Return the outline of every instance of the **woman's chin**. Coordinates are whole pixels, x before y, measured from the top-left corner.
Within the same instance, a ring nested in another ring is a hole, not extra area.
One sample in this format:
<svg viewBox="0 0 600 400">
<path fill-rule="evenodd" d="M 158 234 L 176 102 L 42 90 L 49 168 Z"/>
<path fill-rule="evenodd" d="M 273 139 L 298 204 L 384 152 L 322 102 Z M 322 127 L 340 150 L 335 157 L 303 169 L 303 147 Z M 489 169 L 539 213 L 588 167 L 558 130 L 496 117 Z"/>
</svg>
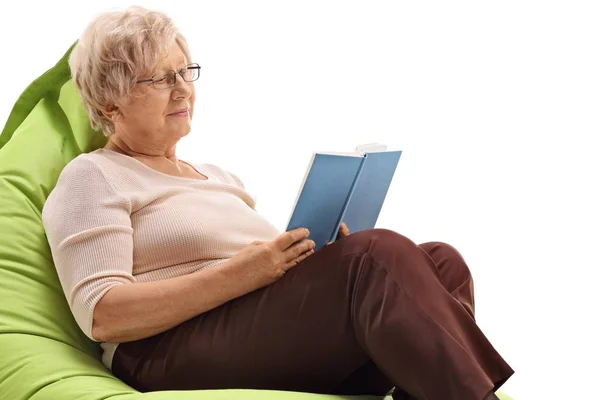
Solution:
<svg viewBox="0 0 600 400">
<path fill-rule="evenodd" d="M 185 137 L 189 135 L 191 133 L 191 129 L 183 133 L 181 137 Z"/>
<path fill-rule="evenodd" d="M 174 133 L 176 137 L 181 138 L 188 136 L 191 132 L 191 129 L 187 128 L 189 129 L 183 129 L 177 130 L 172 133 Z"/>
<path fill-rule="evenodd" d="M 186 123 L 182 124 L 178 124 L 178 126 L 173 126 L 171 130 L 171 132 L 178 137 L 184 137 L 188 135 L 191 131 L 191 124 L 189 123 Z"/>
</svg>

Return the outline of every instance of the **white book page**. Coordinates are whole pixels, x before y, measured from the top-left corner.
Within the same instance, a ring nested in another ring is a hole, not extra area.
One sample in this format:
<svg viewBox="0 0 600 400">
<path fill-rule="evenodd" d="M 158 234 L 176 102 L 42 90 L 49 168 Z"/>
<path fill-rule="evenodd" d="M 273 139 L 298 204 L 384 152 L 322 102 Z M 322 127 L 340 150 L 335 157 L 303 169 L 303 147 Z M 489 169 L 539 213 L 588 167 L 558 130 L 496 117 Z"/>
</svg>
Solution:
<svg viewBox="0 0 600 400">
<path fill-rule="evenodd" d="M 356 152 L 317 152 L 317 154 L 330 155 L 346 156 L 350 156 L 357 157 L 362 156 L 362 153 L 358 152 L 354 151 Z"/>
<path fill-rule="evenodd" d="M 387 151 L 387 145 L 378 143 L 371 143 L 367 144 L 363 144 L 356 147 L 356 151 L 363 154 L 369 152 L 383 152 Z"/>
</svg>

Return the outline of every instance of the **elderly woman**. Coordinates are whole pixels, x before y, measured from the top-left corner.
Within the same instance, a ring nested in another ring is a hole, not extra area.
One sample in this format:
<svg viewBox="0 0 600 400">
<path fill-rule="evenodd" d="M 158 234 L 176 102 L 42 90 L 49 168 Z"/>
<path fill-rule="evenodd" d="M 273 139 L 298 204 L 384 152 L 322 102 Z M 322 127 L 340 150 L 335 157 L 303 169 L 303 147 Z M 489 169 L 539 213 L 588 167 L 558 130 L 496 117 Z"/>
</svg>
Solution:
<svg viewBox="0 0 600 400">
<path fill-rule="evenodd" d="M 76 157 L 63 171 L 44 208 L 43 220 L 62 287 L 77 323 L 89 338 L 102 343 L 104 364 L 120 379 L 140 390 L 232 388 L 256 388 L 323 393 L 384 395 L 395 387 L 394 398 L 478 400 L 496 398 L 493 392 L 514 373 L 475 324 L 472 279 L 465 261 L 453 247 L 436 241 L 419 245 L 393 231 L 377 229 L 351 234 L 343 227 L 337 241 L 315 253 L 309 232 L 303 228 L 281 233 L 254 209 L 255 201 L 237 176 L 212 164 L 194 164 L 176 158 L 176 143 L 190 132 L 196 94 L 193 82 L 199 77 L 200 67 L 194 63 L 185 40 L 167 16 L 137 7 L 97 16 L 82 35 L 70 58 L 72 76 L 93 126 L 108 136 L 106 147 Z"/>
</svg>

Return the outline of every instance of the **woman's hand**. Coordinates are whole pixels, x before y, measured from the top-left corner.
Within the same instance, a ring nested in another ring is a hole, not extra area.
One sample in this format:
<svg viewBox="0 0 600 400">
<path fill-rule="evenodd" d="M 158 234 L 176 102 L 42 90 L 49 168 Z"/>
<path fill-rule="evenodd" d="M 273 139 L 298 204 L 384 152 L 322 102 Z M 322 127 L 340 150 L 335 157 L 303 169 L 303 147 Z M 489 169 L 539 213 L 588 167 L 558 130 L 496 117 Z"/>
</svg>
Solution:
<svg viewBox="0 0 600 400">
<path fill-rule="evenodd" d="M 290 269 L 309 256 L 314 253 L 315 244 L 312 240 L 308 240 L 309 232 L 304 228 L 299 228 L 285 232 L 271 241 L 265 242 L 257 241 L 244 248 L 228 261 L 236 267 L 236 278 L 243 279 L 248 283 L 254 285 L 254 289 L 269 285 L 280 278 Z"/>
<path fill-rule="evenodd" d="M 342 222 L 340 226 L 338 234 L 336 240 L 346 237 L 350 235 L 350 233 L 349 229 L 346 224 Z M 329 245 L 334 242 L 328 242 L 327 245 Z"/>
</svg>

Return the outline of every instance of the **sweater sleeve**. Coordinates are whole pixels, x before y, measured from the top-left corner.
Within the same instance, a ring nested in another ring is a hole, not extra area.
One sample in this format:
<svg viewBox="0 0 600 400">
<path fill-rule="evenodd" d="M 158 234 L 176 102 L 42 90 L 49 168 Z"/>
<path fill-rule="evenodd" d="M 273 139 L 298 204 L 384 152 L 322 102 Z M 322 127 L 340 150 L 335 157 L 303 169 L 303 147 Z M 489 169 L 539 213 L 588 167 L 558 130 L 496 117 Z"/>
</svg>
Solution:
<svg viewBox="0 0 600 400">
<path fill-rule="evenodd" d="M 97 303 L 107 291 L 116 286 L 135 282 L 132 272 L 133 258 L 133 230 L 131 224 L 131 208 L 129 200 L 116 192 L 107 181 L 99 167 L 91 161 L 79 156 L 65 167 L 55 187 L 44 206 L 42 217 L 53 259 L 60 281 L 69 305 L 77 323 L 84 333 L 93 340 L 92 329 L 94 309 Z"/>
</svg>

